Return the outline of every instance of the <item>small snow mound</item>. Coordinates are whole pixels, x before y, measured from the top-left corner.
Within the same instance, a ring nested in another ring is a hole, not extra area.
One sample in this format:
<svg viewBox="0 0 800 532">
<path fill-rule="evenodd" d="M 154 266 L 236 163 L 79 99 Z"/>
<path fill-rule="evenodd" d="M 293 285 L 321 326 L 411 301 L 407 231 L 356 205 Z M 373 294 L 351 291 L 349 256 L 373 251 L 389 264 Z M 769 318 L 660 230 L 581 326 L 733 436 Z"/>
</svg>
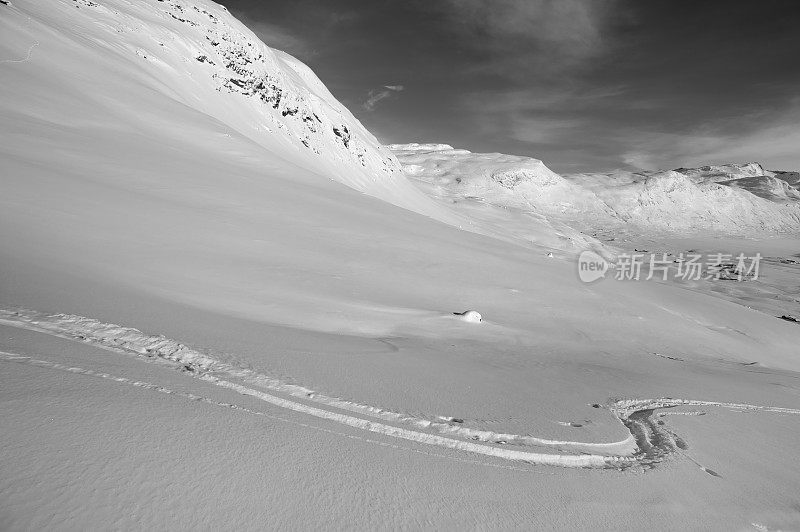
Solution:
<svg viewBox="0 0 800 532">
<path fill-rule="evenodd" d="M 482 318 L 481 314 L 476 311 L 472 310 L 468 310 L 466 311 L 453 314 L 457 316 L 463 321 L 473 323 L 478 323 L 482 322 Z"/>
</svg>

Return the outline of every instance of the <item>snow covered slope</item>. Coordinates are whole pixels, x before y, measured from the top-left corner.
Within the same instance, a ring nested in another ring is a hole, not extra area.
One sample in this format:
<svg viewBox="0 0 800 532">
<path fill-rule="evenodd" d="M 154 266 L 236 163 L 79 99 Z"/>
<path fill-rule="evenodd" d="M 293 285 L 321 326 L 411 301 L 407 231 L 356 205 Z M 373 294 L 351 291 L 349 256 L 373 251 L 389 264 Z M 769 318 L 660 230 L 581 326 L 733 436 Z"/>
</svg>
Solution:
<svg viewBox="0 0 800 532">
<path fill-rule="evenodd" d="M 509 206 L 555 214 L 567 214 L 595 212 L 610 215 L 611 211 L 592 193 L 566 180 L 546 167 L 542 161 L 533 158 L 495 153 L 487 154 L 476 154 L 465 150 L 455 149 L 445 144 L 413 144 L 397 144 L 386 146 L 401 160 L 405 172 L 410 177 L 461 197 L 477 197 L 493 204 Z"/>
<path fill-rule="evenodd" d="M 714 166 L 705 166 L 698 168 L 681 168 L 674 171 L 689 177 L 694 183 L 718 183 L 743 189 L 765 199 L 779 203 L 792 203 L 800 198 L 800 193 L 795 186 L 797 182 L 797 173 L 765 170 L 759 163 L 748 163 L 740 165 L 734 164 Z"/>
<path fill-rule="evenodd" d="M 27 115 L 59 121 L 64 127 L 77 127 L 86 122 L 113 128 L 115 122 L 128 119 L 145 122 L 149 119 L 135 103 L 157 95 L 213 118 L 226 127 L 226 137 L 236 133 L 269 151 L 273 156 L 406 208 L 435 214 L 422 196 L 407 183 L 395 158 L 337 101 L 308 67 L 286 53 L 269 48 L 218 4 L 202 0 L 190 3 L 176 0 L 119 1 L 65 0 L 53 2 L 15 2 L 0 6 L 2 29 L 0 49 L 5 69 L 15 74 L 2 87 L 3 102 L 17 101 L 27 91 L 26 106 L 3 106 L 5 120 Z M 44 94 L 42 88 L 60 86 L 59 94 Z M 75 109 L 81 109 L 82 121 L 66 113 Z"/>
<path fill-rule="evenodd" d="M 593 194 L 574 185 L 552 171 L 537 159 L 496 153 L 488 154 L 476 154 L 444 144 L 422 144 L 412 143 L 387 146 L 399 159 L 407 176 L 431 197 L 436 198 L 451 209 L 464 215 L 469 221 L 471 230 L 518 243 L 538 245 L 554 251 L 577 252 L 591 248 L 606 254 L 599 241 L 575 228 L 608 223 L 614 213 Z M 571 225 L 567 221 L 579 222 Z"/>
<path fill-rule="evenodd" d="M 688 175 L 678 171 L 642 173 L 618 172 L 611 174 L 582 174 L 565 176 L 572 182 L 592 191 L 615 211 L 617 220 L 636 226 L 640 231 L 651 230 L 684 233 L 711 231 L 734 234 L 757 233 L 800 233 L 800 201 L 792 197 L 796 190 L 783 182 L 768 176 L 747 177 L 720 181 Z M 771 181 L 784 184 L 776 188 L 782 193 L 781 201 L 774 201 L 771 194 L 757 193 Z"/>
<path fill-rule="evenodd" d="M 476 154 L 439 144 L 431 145 L 408 144 L 389 146 L 403 165 L 406 174 L 434 194 L 477 198 L 492 204 L 521 209 L 531 209 L 555 220 L 568 220 L 583 228 L 601 225 L 634 228 L 638 231 L 651 231 L 680 233 L 704 231 L 739 234 L 752 231 L 768 233 L 800 233 L 800 192 L 790 183 L 791 175 L 766 171 L 757 163 L 716 166 L 660 172 L 618 172 L 607 174 L 578 174 L 561 176 L 553 172 L 537 159 L 499 154 Z"/>
<path fill-rule="evenodd" d="M 578 187 L 532 163 L 525 172 L 482 182 L 506 202 L 527 178 L 531 205 L 524 214 L 484 202 L 426 195 L 397 172 L 384 172 L 383 151 L 297 62 L 264 47 L 217 5 L 204 2 L 16 0 L 0 3 L 0 491 L 0 529 L 461 528 L 604 529 L 684 528 L 796 528 L 798 479 L 797 324 L 709 294 L 729 281 L 684 285 L 658 281 L 581 283 L 572 255 L 558 251 L 593 244 L 555 219 L 581 218 L 581 210 L 550 209 L 550 202 Z M 791 285 L 795 241 L 772 254 L 782 273 L 772 284 Z M 277 90 L 250 80 L 279 79 L 282 100 L 275 109 Z M 340 125 L 364 144 L 364 166 L 355 145 Z M 756 282 L 747 282 L 747 301 L 759 296 Z M 531 222 L 541 245 L 553 252 L 531 246 Z M 606 207 L 588 193 L 586 209 Z M 481 322 L 464 319 L 466 309 L 480 312 Z M 555 192 L 540 202 L 536 185 Z"/>
<path fill-rule="evenodd" d="M 699 182 L 721 182 L 733 179 L 761 176 L 774 176 L 776 173 L 765 170 L 762 165 L 756 162 L 742 164 L 708 165 L 697 168 L 679 168 L 674 170 L 689 177 L 694 181 Z"/>
</svg>

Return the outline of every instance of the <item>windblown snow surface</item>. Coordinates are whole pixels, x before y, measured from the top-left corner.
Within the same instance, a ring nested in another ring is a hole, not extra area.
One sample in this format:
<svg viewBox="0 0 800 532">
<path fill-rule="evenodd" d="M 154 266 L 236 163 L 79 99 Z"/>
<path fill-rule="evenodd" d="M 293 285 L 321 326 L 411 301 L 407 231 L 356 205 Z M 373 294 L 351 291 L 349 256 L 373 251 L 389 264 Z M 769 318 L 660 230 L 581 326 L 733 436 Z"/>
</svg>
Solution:
<svg viewBox="0 0 800 532">
<path fill-rule="evenodd" d="M 800 431 L 800 326 L 778 315 L 798 315 L 796 174 L 765 171 L 752 165 L 612 176 L 558 176 L 538 161 L 514 156 L 472 154 L 442 146 L 383 148 L 300 61 L 267 47 L 221 6 L 206 1 L 16 0 L 0 3 L 0 406 L 0 529 L 162 528 L 183 529 L 346 528 L 781 529 L 800 527 L 800 465 L 794 445 Z M 579 282 L 574 256 L 587 248 L 609 258 L 641 246 L 675 253 L 691 249 L 765 254 L 761 279 L 744 282 Z"/>
</svg>

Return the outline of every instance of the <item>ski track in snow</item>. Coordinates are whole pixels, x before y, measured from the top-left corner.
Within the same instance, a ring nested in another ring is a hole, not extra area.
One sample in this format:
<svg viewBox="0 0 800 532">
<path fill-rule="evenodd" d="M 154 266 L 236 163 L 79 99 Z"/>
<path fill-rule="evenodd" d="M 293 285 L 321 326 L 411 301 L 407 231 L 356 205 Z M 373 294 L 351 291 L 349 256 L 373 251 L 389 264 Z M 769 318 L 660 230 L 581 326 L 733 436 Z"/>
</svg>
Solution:
<svg viewBox="0 0 800 532">
<path fill-rule="evenodd" d="M 635 466 L 652 467 L 673 453 L 684 456 L 710 475 L 720 476 L 715 472 L 702 466 L 682 452 L 689 448 L 683 440 L 665 427 L 655 410 L 683 406 L 716 407 L 744 411 L 757 411 L 799 415 L 799 409 L 671 398 L 649 399 L 621 399 L 606 406 L 630 432 L 629 437 L 619 442 L 607 443 L 568 442 L 461 427 L 403 414 L 320 394 L 312 390 L 226 363 L 162 336 L 150 336 L 138 330 L 79 316 L 62 314 L 49 315 L 23 309 L 0 309 L 0 324 L 41 332 L 143 359 L 167 364 L 201 380 L 283 408 L 370 432 L 423 444 L 431 445 L 523 463 L 578 468 L 626 469 Z M 0 352 L 0 360 L 15 362 L 102 378 L 272 418 L 348 437 L 445 458 L 454 458 L 341 433 L 183 392 L 178 392 L 153 384 L 10 353 Z M 305 401 L 413 427 L 416 431 L 309 405 Z M 523 446 L 551 447 L 559 454 L 496 447 L 475 441 Z M 305 402 L 294 401 L 231 381 L 238 380 L 249 385 L 298 398 Z M 422 431 L 433 431 L 470 440 L 466 441 Z"/>
<path fill-rule="evenodd" d="M 520 467 L 468 459 L 428 452 L 421 450 L 367 438 L 305 423 L 280 416 L 250 409 L 231 403 L 216 401 L 209 398 L 190 393 L 177 391 L 166 387 L 142 381 L 135 380 L 73 366 L 68 366 L 44 360 L 36 359 L 26 356 L 0 351 L 0 360 L 10 362 L 66 372 L 78 375 L 100 378 L 177 397 L 182 397 L 192 401 L 213 405 L 284 422 L 309 429 L 398 450 L 409 451 L 423 455 L 466 463 L 497 468 L 519 471 L 530 471 L 530 468 Z"/>
<path fill-rule="evenodd" d="M 288 383 L 275 378 L 224 362 L 162 336 L 149 336 L 136 329 L 102 323 L 92 319 L 66 314 L 48 315 L 22 309 L 9 310 L 0 310 L 0 323 L 45 332 L 69 339 L 82 341 L 115 351 L 129 354 L 133 353 L 150 358 L 156 357 L 185 367 L 198 374 L 209 373 L 239 380 L 258 388 L 289 395 L 307 402 L 317 403 L 389 422 L 409 425 L 417 429 L 435 431 L 442 434 L 491 443 L 503 442 L 508 445 L 565 448 L 580 452 L 618 453 L 635 448 L 632 435 L 619 442 L 605 443 L 589 443 L 553 440 L 470 428 L 442 421 L 447 417 L 435 415 L 424 418 L 390 411 L 377 407 L 325 395 L 306 387 Z"/>
</svg>

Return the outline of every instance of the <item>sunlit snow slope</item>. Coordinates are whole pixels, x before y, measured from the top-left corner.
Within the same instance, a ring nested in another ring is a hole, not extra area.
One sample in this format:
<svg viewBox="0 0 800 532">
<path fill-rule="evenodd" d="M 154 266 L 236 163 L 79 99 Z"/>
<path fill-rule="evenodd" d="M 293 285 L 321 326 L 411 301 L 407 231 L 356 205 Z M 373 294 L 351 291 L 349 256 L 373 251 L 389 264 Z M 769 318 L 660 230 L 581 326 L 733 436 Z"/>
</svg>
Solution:
<svg viewBox="0 0 800 532">
<path fill-rule="evenodd" d="M 440 316 L 477 307 L 484 316 L 483 333 L 498 339 L 530 329 L 569 329 L 569 320 L 591 337 L 615 339 L 606 326 L 585 324 L 583 317 L 607 310 L 606 297 L 587 299 L 570 262 L 548 260 L 543 250 L 507 245 L 507 241 L 468 233 L 469 218 L 426 196 L 402 175 L 393 156 L 376 142 L 300 63 L 265 46 L 221 7 L 212 3 L 63 0 L 49 3 L 21 0 L 0 7 L 0 48 L 4 81 L 0 89 L 2 188 L 0 199 L 0 232 L 6 274 L 22 272 L 4 283 L 6 301 L 40 310 L 72 311 L 99 318 L 91 309 L 72 309 L 75 292 L 41 303 L 27 300 L 46 280 L 66 290 L 70 275 L 244 318 L 319 330 L 382 335 L 404 328 L 429 336 L 457 327 Z M 585 210 L 609 217 L 603 202 L 534 161 L 496 156 L 480 163 L 490 168 L 502 163 L 504 171 L 478 183 L 476 194 L 490 186 L 499 195 L 524 189 L 531 203 L 546 214 L 558 211 L 573 217 Z M 588 236 L 539 216 L 520 221 L 519 228 L 536 221 L 541 245 L 578 251 L 593 244 Z M 660 289 L 652 285 L 612 289 L 620 310 L 614 321 L 639 320 L 641 293 Z M 650 341 L 662 323 L 684 313 L 673 309 L 665 314 L 653 307 L 653 329 L 641 331 Z M 478 233 L 502 234 L 511 223 L 493 213 L 489 229 Z M 553 297 L 558 299 L 564 315 L 540 304 Z M 704 312 L 692 304 L 677 303 L 689 313 Z M 770 318 L 768 328 L 786 326 Z M 703 337 L 706 329 L 688 325 Z"/>
<path fill-rule="evenodd" d="M 293 164 L 395 204 L 431 214 L 430 204 L 406 182 L 395 158 L 331 94 L 307 66 L 285 53 L 269 48 L 221 6 L 212 2 L 185 3 L 174 0 L 156 0 L 139 2 L 72 0 L 52 2 L 14 2 L 2 6 L 0 49 L 7 70 L 2 89 L 4 119 L 11 123 L 28 119 L 50 120 L 65 128 L 105 128 L 111 136 L 121 123 L 134 123 L 150 141 L 174 142 L 169 136 L 189 137 L 190 131 L 165 131 L 151 126 L 165 115 L 165 105 L 217 121 L 221 143 L 234 134 L 267 150 L 278 164 Z M 27 105 L 11 105 L 21 93 L 27 95 Z"/>
</svg>

